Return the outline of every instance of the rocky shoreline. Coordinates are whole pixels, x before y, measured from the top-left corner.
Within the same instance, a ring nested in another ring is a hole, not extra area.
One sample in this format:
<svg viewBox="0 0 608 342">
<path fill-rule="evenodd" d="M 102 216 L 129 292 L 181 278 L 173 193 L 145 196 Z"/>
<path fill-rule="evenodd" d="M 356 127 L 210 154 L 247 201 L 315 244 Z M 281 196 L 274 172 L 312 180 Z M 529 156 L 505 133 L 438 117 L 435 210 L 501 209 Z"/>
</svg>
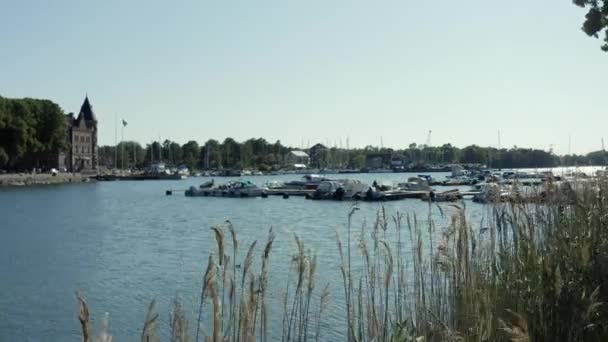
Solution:
<svg viewBox="0 0 608 342">
<path fill-rule="evenodd" d="M 90 177 L 77 173 L 61 173 L 53 175 L 54 174 L 31 174 L 22 173 L 18 174 L 0 174 L 0 187 L 7 187 L 30 186 L 45 185 L 88 182 L 90 181 Z"/>
</svg>

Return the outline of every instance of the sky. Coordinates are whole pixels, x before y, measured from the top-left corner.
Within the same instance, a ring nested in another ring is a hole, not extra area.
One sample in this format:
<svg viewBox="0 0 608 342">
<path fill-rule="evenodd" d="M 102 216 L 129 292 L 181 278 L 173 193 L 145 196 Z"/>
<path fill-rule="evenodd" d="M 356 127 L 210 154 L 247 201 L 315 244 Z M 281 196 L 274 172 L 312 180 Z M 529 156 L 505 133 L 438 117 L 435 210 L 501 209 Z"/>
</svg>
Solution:
<svg viewBox="0 0 608 342">
<path fill-rule="evenodd" d="M 463 147 L 472 143 L 484 146 L 551 148 L 557 153 L 585 153 L 600 149 L 602 136 L 608 141 L 608 114 L 607 97 L 608 55 L 600 50 L 601 41 L 587 36 L 580 30 L 586 12 L 568 0 L 526 0 L 492 1 L 483 0 L 389 1 L 327 0 L 289 1 L 168 1 L 142 0 L 66 1 L 0 0 L 0 96 L 46 98 L 58 103 L 65 112 L 78 112 L 87 93 L 99 122 L 100 145 L 115 143 L 117 119 L 128 121 L 123 138 L 146 143 L 160 138 L 178 141 L 236 138 L 239 142 L 255 136 L 301 148 L 317 142 L 338 146 L 363 147 L 370 144 L 403 149 L 412 143 L 424 144 L 431 130 L 430 145 L 449 143 Z"/>
</svg>

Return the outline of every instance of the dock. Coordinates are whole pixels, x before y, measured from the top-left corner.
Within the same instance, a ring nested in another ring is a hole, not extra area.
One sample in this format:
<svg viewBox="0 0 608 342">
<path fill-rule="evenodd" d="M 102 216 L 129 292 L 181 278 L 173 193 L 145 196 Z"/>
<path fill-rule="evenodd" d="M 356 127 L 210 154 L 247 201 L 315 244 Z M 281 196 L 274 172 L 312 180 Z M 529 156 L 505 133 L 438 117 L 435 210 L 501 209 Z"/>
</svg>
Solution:
<svg viewBox="0 0 608 342">
<path fill-rule="evenodd" d="M 267 189 L 263 192 L 267 195 L 272 196 L 304 196 L 311 195 L 316 191 L 313 189 Z"/>
<path fill-rule="evenodd" d="M 371 198 L 367 197 L 363 197 L 362 200 L 367 201 L 391 201 L 405 199 L 420 199 L 424 197 L 429 195 L 429 191 L 411 191 L 393 190 L 385 191 L 380 194 L 380 196 Z"/>
<path fill-rule="evenodd" d="M 145 174 L 136 174 L 132 175 L 99 175 L 94 178 L 98 181 L 133 181 L 156 180 L 182 180 L 188 178 L 181 175 L 163 175 L 157 174 L 159 175 L 149 174 L 151 175 Z"/>
</svg>

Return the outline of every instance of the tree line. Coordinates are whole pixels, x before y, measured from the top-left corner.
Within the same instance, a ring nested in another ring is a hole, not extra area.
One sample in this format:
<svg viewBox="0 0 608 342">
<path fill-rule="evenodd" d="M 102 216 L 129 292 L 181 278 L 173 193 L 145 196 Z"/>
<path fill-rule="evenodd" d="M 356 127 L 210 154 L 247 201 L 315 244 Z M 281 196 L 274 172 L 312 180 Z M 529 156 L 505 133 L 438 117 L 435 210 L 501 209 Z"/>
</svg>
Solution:
<svg viewBox="0 0 608 342">
<path fill-rule="evenodd" d="M 0 169 L 18 169 L 26 165 L 40 166 L 58 152 L 66 149 L 68 145 L 64 112 L 58 105 L 49 100 L 28 98 L 20 99 L 5 98 L 0 96 Z"/>
<path fill-rule="evenodd" d="M 448 144 L 437 146 L 417 145 L 413 143 L 406 148 L 396 149 L 372 147 L 348 149 L 334 147 L 323 147 L 315 151 L 309 166 L 315 168 L 344 168 L 359 169 L 367 167 L 371 158 L 381 158 L 384 167 L 391 167 L 399 164 L 408 167 L 457 163 L 472 164 L 482 164 L 495 168 L 541 167 L 584 165 L 607 165 L 608 155 L 604 150 L 596 151 L 583 155 L 572 155 L 558 156 L 550 151 L 516 147 L 499 149 L 474 145 L 461 148 Z M 143 169 L 152 163 L 161 161 L 173 166 L 184 165 L 191 169 L 256 169 L 264 171 L 283 168 L 285 164 L 285 156 L 294 149 L 279 142 L 269 142 L 262 138 L 252 138 L 239 143 L 234 138 L 226 138 L 221 142 L 212 138 L 201 145 L 192 139 L 183 145 L 170 140 L 144 145 L 131 141 L 123 142 L 115 146 L 103 146 L 99 148 L 99 166 L 111 168 L 130 168 Z M 68 150 L 70 143 L 67 138 L 67 130 L 64 112 L 58 105 L 49 100 L 25 98 L 20 100 L 0 97 L 0 169 L 17 170 L 24 169 L 24 165 L 42 166 L 51 159 L 56 158 L 58 152 Z"/>
<path fill-rule="evenodd" d="M 262 138 L 252 139 L 240 143 L 232 138 L 226 138 L 222 143 L 212 138 L 202 145 L 192 139 L 184 144 L 179 144 L 175 141 L 165 140 L 161 143 L 155 142 L 143 146 L 133 141 L 122 142 L 115 146 L 100 146 L 99 151 L 100 165 L 109 168 L 131 168 L 142 169 L 154 163 L 162 162 L 172 166 L 184 165 L 191 169 L 249 169 L 269 170 L 282 167 L 285 155 L 293 149 L 283 145 L 280 141 L 271 143 Z"/>
<path fill-rule="evenodd" d="M 461 148 L 448 144 L 437 146 L 418 145 L 413 143 L 403 149 L 380 148 L 372 146 L 350 149 L 323 146 L 312 153 L 309 167 L 323 169 L 360 169 L 368 167 L 371 158 L 381 158 L 383 167 L 390 168 L 399 165 L 408 168 L 432 165 L 463 164 L 481 164 L 493 168 L 526 168 L 564 166 L 607 165 L 608 153 L 604 151 L 597 151 L 584 155 L 571 155 L 559 156 L 550 151 L 528 148 L 514 147 L 501 149 L 472 145 Z M 130 141 L 120 143 L 116 146 L 103 146 L 99 149 L 101 165 L 110 168 L 134 168 L 141 169 L 159 161 L 175 167 L 184 165 L 191 169 L 254 169 L 264 171 L 280 169 L 286 166 L 285 157 L 290 151 L 299 149 L 283 145 L 280 141 L 272 143 L 262 138 L 252 138 L 239 143 L 234 138 L 226 138 L 222 143 L 212 138 L 201 145 L 193 140 L 181 145 L 171 140 L 166 140 L 161 144 L 157 142 L 143 146 L 136 142 Z"/>
</svg>

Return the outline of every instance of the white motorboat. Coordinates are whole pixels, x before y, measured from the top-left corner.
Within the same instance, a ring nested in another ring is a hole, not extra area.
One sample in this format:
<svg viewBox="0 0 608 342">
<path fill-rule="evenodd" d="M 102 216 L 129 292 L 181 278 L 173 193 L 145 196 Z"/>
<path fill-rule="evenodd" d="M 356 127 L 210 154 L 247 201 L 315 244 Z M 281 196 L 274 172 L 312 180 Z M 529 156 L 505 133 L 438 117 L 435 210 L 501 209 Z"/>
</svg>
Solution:
<svg viewBox="0 0 608 342">
<path fill-rule="evenodd" d="M 345 180 L 332 180 L 322 181 L 318 186 L 312 196 L 312 199 L 324 199 L 341 200 L 363 198 L 370 186 L 358 180 L 347 179 Z"/>
<path fill-rule="evenodd" d="M 285 188 L 292 189 L 315 189 L 324 181 L 328 181 L 329 179 L 323 176 L 316 174 L 306 174 L 299 180 L 289 181 L 284 183 Z"/>
<path fill-rule="evenodd" d="M 430 191 L 432 190 L 427 180 L 423 178 L 419 177 L 411 177 L 404 183 L 400 183 L 397 185 L 398 189 L 410 191 Z"/>
<path fill-rule="evenodd" d="M 234 181 L 211 188 L 197 188 L 193 186 L 185 191 L 185 195 L 191 197 L 198 197 L 202 196 L 205 197 L 209 196 L 214 197 L 260 197 L 264 192 L 264 190 L 253 183 L 248 181 L 242 181 Z"/>
</svg>

